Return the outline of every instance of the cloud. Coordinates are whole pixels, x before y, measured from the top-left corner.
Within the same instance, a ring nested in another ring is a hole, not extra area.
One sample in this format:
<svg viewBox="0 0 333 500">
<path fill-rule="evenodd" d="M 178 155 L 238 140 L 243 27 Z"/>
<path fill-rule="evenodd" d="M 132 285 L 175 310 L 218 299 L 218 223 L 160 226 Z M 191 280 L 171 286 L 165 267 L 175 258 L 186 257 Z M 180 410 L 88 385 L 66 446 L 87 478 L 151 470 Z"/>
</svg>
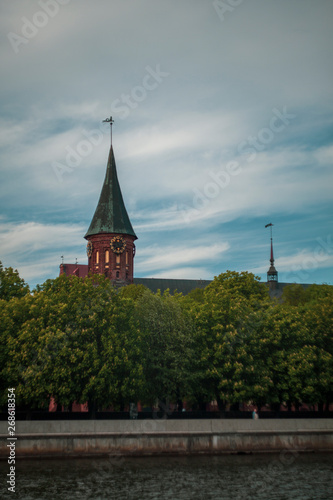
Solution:
<svg viewBox="0 0 333 500">
<path fill-rule="evenodd" d="M 201 261 L 208 262 L 220 258 L 223 253 L 229 249 L 229 243 L 211 244 L 210 242 L 205 245 L 191 247 L 180 242 L 178 245 L 167 245 L 163 246 L 153 245 L 140 252 L 140 257 L 138 260 L 138 269 L 141 273 L 149 271 L 162 270 L 176 268 L 185 264 L 189 266 L 193 265 L 196 263 L 200 266 Z"/>
<path fill-rule="evenodd" d="M 86 263 L 86 258 L 82 236 L 84 229 L 82 226 L 71 224 L 70 225 L 62 224 L 55 225 L 32 222 L 27 222 L 16 224 L 0 219 L 0 237 L 1 259 L 5 267 L 10 267 L 17 268 L 20 274 L 25 280 L 30 281 L 33 285 L 43 282 L 46 278 L 58 276 L 59 271 L 60 257 L 67 249 L 67 255 L 71 255 L 70 260 L 74 261 L 74 255 L 79 258 L 79 262 Z"/>
<path fill-rule="evenodd" d="M 51 247 L 61 248 L 65 239 L 69 236 L 73 242 L 79 243 L 79 238 L 84 230 L 84 228 L 78 226 L 61 224 L 57 225 L 48 225 L 32 222 L 18 224 L 8 223 L 0 223 L 0 241 L 2 253 L 6 255 L 11 253 L 22 254 L 33 252 L 35 250 L 44 250 Z"/>
<path fill-rule="evenodd" d="M 147 277 L 157 278 L 164 279 L 187 279 L 194 280 L 192 279 L 201 280 L 211 280 L 212 278 L 211 272 L 207 269 L 203 267 L 180 267 L 180 268 L 159 272 L 156 276 L 153 271 L 153 273 L 146 276 Z"/>
</svg>

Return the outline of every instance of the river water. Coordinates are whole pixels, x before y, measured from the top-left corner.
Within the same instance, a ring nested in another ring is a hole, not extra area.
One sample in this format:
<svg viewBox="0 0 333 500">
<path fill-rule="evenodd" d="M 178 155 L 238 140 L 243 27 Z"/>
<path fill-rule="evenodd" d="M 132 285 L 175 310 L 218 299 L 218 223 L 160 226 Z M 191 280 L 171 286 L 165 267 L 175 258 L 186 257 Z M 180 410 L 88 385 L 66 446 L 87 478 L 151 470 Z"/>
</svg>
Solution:
<svg viewBox="0 0 333 500">
<path fill-rule="evenodd" d="M 235 500 L 248 499 L 265 500 L 276 499 L 329 500 L 333 498 L 333 454 L 301 454 L 286 451 L 276 454 L 173 457 L 107 458 L 24 460 L 16 461 L 16 489 L 14 494 L 7 490 L 6 475 L 9 471 L 7 462 L 0 462 L 1 481 L 0 486 L 0 499 L 8 498 L 30 500 L 110 499 L 125 500 L 152 499 L 198 500 L 215 499 Z"/>
</svg>

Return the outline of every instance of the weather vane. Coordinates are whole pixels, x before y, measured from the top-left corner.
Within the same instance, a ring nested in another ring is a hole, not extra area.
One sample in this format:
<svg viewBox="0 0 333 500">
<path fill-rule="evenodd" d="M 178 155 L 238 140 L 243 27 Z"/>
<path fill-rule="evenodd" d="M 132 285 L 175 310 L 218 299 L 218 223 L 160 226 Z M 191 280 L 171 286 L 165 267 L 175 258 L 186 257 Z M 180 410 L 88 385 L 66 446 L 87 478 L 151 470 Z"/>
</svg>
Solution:
<svg viewBox="0 0 333 500">
<path fill-rule="evenodd" d="M 271 223 L 268 224 L 267 225 L 266 223 L 265 228 L 270 227 L 270 231 L 271 241 L 272 239 L 272 230 L 273 224 Z"/>
<path fill-rule="evenodd" d="M 110 127 L 111 139 L 111 146 L 112 144 L 112 124 L 114 123 L 114 119 L 113 121 L 112 116 L 109 117 L 111 118 L 105 118 L 107 119 L 103 120 L 103 124 L 104 122 L 109 123 L 110 123 Z"/>
</svg>

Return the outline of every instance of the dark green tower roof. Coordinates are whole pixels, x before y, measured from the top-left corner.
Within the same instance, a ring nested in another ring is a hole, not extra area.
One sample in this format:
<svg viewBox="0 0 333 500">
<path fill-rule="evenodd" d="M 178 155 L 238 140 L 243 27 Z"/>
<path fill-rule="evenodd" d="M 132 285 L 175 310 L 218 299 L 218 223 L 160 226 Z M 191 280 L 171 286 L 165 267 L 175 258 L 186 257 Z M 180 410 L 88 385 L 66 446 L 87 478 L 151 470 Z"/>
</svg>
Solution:
<svg viewBox="0 0 333 500">
<path fill-rule="evenodd" d="M 102 233 L 107 233 L 126 234 L 134 236 L 137 239 L 128 216 L 123 199 L 117 175 L 115 159 L 112 146 L 111 145 L 107 166 L 106 174 L 99 201 L 89 228 L 85 236 L 86 240 L 90 236 Z"/>
</svg>

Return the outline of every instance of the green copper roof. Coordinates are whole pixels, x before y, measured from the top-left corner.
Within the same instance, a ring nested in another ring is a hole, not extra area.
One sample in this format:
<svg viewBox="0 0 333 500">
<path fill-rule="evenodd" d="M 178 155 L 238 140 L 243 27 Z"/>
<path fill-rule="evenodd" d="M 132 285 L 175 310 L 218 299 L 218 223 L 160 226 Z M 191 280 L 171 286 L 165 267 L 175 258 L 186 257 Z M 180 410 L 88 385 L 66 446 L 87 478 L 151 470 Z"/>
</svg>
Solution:
<svg viewBox="0 0 333 500">
<path fill-rule="evenodd" d="M 105 178 L 100 197 L 97 207 L 89 228 L 85 236 L 86 239 L 92 235 L 103 233 L 111 233 L 126 234 L 134 236 L 137 239 L 128 216 L 123 199 L 117 175 L 115 160 L 112 145 L 110 150 Z"/>
</svg>

